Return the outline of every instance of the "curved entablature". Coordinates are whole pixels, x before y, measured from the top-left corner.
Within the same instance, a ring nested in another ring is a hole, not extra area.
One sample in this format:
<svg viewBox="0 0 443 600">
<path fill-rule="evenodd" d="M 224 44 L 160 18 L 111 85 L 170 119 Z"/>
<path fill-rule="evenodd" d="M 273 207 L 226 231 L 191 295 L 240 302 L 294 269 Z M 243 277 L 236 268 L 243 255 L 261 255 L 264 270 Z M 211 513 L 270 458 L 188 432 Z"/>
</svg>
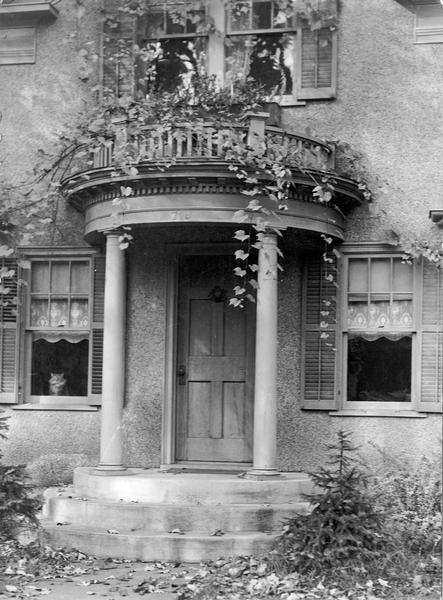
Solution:
<svg viewBox="0 0 443 600">
<path fill-rule="evenodd" d="M 245 209 L 249 198 L 243 194 L 244 184 L 229 171 L 225 163 L 215 170 L 213 165 L 194 165 L 174 167 L 165 172 L 153 172 L 151 166 L 146 171 L 140 166 L 137 176 L 112 176 L 109 169 L 97 169 L 84 173 L 82 177 L 75 177 L 63 182 L 63 189 L 70 202 L 85 215 L 85 238 L 92 243 L 100 233 L 116 227 L 148 224 L 205 223 L 231 224 L 235 222 L 235 213 L 241 209 Z M 336 193 L 335 203 L 327 204 L 316 201 L 312 195 L 312 189 L 322 173 L 316 173 L 315 179 L 308 173 L 294 172 L 293 177 L 293 187 L 286 211 L 276 211 L 272 201 L 261 199 L 272 214 L 266 217 L 267 224 L 283 229 L 295 228 L 313 231 L 344 239 L 344 213 L 361 202 L 356 184 L 350 180 L 342 178 L 334 178 Z M 254 222 L 258 217 L 263 218 L 262 214 L 248 212 L 248 222 Z M 121 187 L 131 187 L 132 193 L 127 197 L 121 197 Z"/>
<path fill-rule="evenodd" d="M 85 215 L 85 237 L 91 242 L 104 231 L 120 226 L 134 226 L 146 224 L 185 223 L 207 223 L 230 224 L 235 223 L 236 211 L 247 208 L 248 198 L 245 194 L 246 184 L 229 168 L 233 164 L 225 159 L 223 151 L 224 129 L 217 129 L 207 123 L 197 132 L 184 127 L 166 133 L 147 126 L 143 139 L 131 140 L 130 147 L 142 153 L 143 159 L 136 164 L 136 168 L 120 169 L 114 165 L 115 145 L 127 142 L 120 139 L 94 153 L 92 163 L 94 167 L 85 169 L 81 164 L 75 167 L 73 174 L 62 182 L 62 190 L 69 202 Z M 234 134 L 246 139 L 249 147 L 259 143 L 271 152 L 274 143 L 294 147 L 297 164 L 291 163 L 291 186 L 287 211 L 277 211 L 273 203 L 261 197 L 260 201 L 270 210 L 265 222 L 280 229 L 295 228 L 315 231 L 342 239 L 344 235 L 344 215 L 362 202 L 361 193 L 356 182 L 333 173 L 334 148 L 316 140 L 288 133 L 278 128 L 268 127 L 256 116 L 251 118 L 249 127 L 234 127 Z M 334 198 L 328 203 L 320 202 L 313 194 L 313 190 L 326 176 L 334 188 Z M 247 211 L 247 219 L 251 222 L 264 218 L 262 212 Z M 122 138 L 127 134 L 122 123 Z"/>
</svg>

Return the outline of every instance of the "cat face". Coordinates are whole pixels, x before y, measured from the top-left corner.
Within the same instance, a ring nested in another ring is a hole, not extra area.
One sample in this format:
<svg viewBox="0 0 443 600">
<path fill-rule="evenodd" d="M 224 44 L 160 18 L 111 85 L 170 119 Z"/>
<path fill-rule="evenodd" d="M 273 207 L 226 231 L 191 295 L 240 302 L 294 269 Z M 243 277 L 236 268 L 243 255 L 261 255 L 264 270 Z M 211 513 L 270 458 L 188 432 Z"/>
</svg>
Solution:
<svg viewBox="0 0 443 600">
<path fill-rule="evenodd" d="M 49 380 L 49 391 L 50 395 L 60 395 L 64 389 L 66 385 L 66 380 L 63 373 L 51 373 Z"/>
</svg>

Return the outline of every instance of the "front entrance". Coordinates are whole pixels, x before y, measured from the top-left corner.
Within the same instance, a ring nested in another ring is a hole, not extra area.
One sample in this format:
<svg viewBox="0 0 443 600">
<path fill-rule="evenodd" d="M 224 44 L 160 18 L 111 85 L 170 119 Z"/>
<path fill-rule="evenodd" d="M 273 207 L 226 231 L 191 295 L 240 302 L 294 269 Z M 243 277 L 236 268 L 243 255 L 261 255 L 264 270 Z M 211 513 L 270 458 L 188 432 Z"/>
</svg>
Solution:
<svg viewBox="0 0 443 600">
<path fill-rule="evenodd" d="M 250 302 L 244 309 L 234 308 L 228 304 L 238 280 L 233 273 L 234 260 L 232 255 L 188 255 L 181 258 L 179 269 L 177 362 L 176 377 L 176 461 L 228 462 L 250 462 L 252 458 L 254 347 L 254 331 L 255 307 Z"/>
</svg>

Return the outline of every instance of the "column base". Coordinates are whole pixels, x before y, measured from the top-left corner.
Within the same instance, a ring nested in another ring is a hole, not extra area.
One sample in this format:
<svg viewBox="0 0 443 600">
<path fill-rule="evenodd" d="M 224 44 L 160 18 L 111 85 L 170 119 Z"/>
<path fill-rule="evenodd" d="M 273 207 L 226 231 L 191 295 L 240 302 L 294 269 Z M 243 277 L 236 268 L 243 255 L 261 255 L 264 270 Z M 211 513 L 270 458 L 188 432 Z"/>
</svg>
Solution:
<svg viewBox="0 0 443 600">
<path fill-rule="evenodd" d="M 125 466 L 121 465 L 108 465 L 100 464 L 93 468 L 97 471 L 104 472 L 111 472 L 126 471 L 127 469 Z"/>
<path fill-rule="evenodd" d="M 280 478 L 283 476 L 275 469 L 265 469 L 253 468 L 245 474 L 245 479 L 258 480 L 267 480 L 271 478 Z"/>
</svg>

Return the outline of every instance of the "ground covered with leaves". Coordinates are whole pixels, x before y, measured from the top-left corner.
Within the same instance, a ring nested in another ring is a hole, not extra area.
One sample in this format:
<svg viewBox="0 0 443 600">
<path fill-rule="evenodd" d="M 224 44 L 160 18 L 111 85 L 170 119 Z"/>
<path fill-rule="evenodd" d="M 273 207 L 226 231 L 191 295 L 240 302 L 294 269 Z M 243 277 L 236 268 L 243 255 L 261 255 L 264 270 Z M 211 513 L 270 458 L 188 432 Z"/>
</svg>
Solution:
<svg viewBox="0 0 443 600">
<path fill-rule="evenodd" d="M 436 600 L 440 598 L 440 580 L 438 564 L 422 565 L 422 576 L 404 574 L 390 580 L 380 579 L 373 580 L 361 573 L 342 573 L 338 570 L 316 577 L 302 576 L 296 573 L 277 575 L 269 557 L 262 559 L 246 557 L 229 560 L 221 559 L 214 562 L 197 564 L 161 563 L 145 563 L 126 560 L 96 559 L 77 551 L 55 550 L 38 542 L 22 546 L 17 542 L 7 541 L 0 545 L 0 597 L 33 598 L 47 595 L 55 600 L 82 600 L 92 596 L 114 598 L 125 597 L 130 600 L 142 596 L 159 600 L 214 600 L 221 599 L 232 600 L 255 599 L 260 600 L 278 598 L 282 600 L 375 600 L 387 598 L 394 600 Z"/>
</svg>

